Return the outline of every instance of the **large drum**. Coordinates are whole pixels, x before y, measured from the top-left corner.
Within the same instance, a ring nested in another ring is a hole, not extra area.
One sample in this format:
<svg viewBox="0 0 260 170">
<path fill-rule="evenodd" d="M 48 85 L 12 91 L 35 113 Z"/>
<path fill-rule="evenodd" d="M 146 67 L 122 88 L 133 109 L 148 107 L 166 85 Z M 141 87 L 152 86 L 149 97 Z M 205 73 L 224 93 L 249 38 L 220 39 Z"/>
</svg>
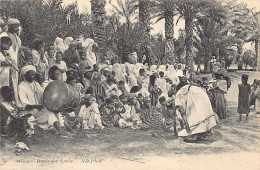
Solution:
<svg viewBox="0 0 260 170">
<path fill-rule="evenodd" d="M 46 108 L 52 111 L 62 111 L 70 109 L 74 109 L 78 107 L 80 105 L 81 99 L 81 94 L 79 90 L 72 86 L 66 83 L 57 80 L 50 83 L 45 89 L 43 95 L 43 103 Z"/>
</svg>

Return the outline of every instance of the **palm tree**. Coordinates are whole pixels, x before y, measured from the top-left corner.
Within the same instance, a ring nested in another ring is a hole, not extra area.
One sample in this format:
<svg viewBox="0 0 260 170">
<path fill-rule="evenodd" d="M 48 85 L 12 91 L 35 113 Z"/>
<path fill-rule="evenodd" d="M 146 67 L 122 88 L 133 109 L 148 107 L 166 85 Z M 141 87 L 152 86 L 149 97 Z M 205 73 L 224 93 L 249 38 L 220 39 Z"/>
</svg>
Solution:
<svg viewBox="0 0 260 170">
<path fill-rule="evenodd" d="M 204 63 L 204 71 L 209 72 L 210 70 L 209 65 L 211 57 L 214 53 L 218 55 L 218 45 L 218 41 L 221 41 L 222 43 L 223 37 L 228 37 L 226 34 L 227 22 L 226 13 L 228 12 L 220 3 L 214 2 L 212 0 L 211 4 L 209 4 L 203 9 L 202 9 L 195 22 L 195 26 L 196 26 L 194 30 L 196 34 L 195 33 L 194 40 L 195 46 L 197 47 L 199 52 L 202 57 L 203 55 Z M 218 56 L 216 57 L 219 58 Z"/>
<path fill-rule="evenodd" d="M 127 25 L 127 28 L 130 29 L 132 22 L 133 17 L 135 17 L 136 11 L 138 7 L 137 2 L 137 0 L 124 0 L 126 1 L 120 0 L 116 0 L 116 4 L 115 6 L 112 2 L 111 4 L 111 0 L 108 2 L 114 7 L 112 8 L 116 11 L 112 13 L 115 13 L 120 16 L 119 17 L 124 19 Z"/>
<path fill-rule="evenodd" d="M 100 48 L 102 54 L 105 55 L 106 55 L 105 37 L 106 19 L 106 12 L 105 10 L 106 0 L 91 0 L 91 8 L 92 20 L 92 24 L 94 40 L 96 41 Z"/>
<path fill-rule="evenodd" d="M 243 3 L 235 4 L 231 2 L 229 2 L 226 7 L 231 11 L 229 20 L 230 20 L 233 26 L 230 30 L 231 33 L 239 40 L 237 43 L 237 58 L 238 68 L 240 71 L 243 67 L 243 62 L 242 58 L 243 52 L 243 48 L 242 48 L 244 44 L 247 40 L 251 29 L 252 29 L 250 25 L 249 18 L 250 11 L 247 7 L 247 4 Z"/>
<path fill-rule="evenodd" d="M 260 58 L 259 50 L 258 50 L 260 43 L 259 45 L 260 41 L 259 43 L 260 35 L 260 12 L 255 12 L 257 13 L 252 13 L 251 17 L 249 18 L 251 19 L 250 22 L 251 23 L 250 26 L 251 30 L 250 28 L 250 34 L 247 40 L 247 41 L 251 41 L 254 42 L 255 46 L 255 52 L 256 58 L 257 70 L 260 71 L 260 60 L 259 56 Z"/>
<path fill-rule="evenodd" d="M 114 5 L 111 1 L 109 3 L 114 7 L 112 8 L 116 11 L 113 13 L 119 16 L 119 19 L 122 18 L 125 20 L 126 24 L 123 24 L 123 35 L 122 39 L 124 48 L 122 50 L 124 51 L 121 51 L 121 61 L 124 62 L 126 61 L 126 57 L 131 51 L 130 40 L 130 36 L 129 34 L 131 29 L 132 24 L 132 20 L 136 18 L 135 17 L 136 11 L 138 7 L 137 2 L 136 0 L 124 0 L 126 1 L 120 0 L 116 0 L 117 4 L 118 5 Z"/>
<path fill-rule="evenodd" d="M 165 19 L 165 36 L 166 40 L 165 47 L 165 56 L 166 62 L 168 59 L 168 62 L 175 62 L 174 53 L 174 12 L 175 8 L 176 0 L 154 0 L 152 12 L 154 13 L 154 18 L 157 18 L 156 22 L 158 22 L 164 19 Z"/>
<path fill-rule="evenodd" d="M 194 61 L 193 46 L 193 32 L 195 25 L 194 26 L 194 21 L 197 17 L 197 16 L 200 12 L 210 1 L 204 0 L 182 0 L 177 3 L 177 7 L 176 8 L 179 14 L 179 18 L 178 17 L 177 24 L 180 18 L 183 18 L 185 21 L 185 29 L 186 37 L 185 41 L 186 51 L 186 66 L 193 68 Z"/>
</svg>

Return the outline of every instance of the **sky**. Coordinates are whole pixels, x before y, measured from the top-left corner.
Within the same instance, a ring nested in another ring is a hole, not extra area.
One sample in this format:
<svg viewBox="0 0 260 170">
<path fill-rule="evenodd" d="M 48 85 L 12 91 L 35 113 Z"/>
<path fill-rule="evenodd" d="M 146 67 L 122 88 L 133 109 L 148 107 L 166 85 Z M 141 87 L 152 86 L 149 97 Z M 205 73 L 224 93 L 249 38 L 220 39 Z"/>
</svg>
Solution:
<svg viewBox="0 0 260 170">
<path fill-rule="evenodd" d="M 87 9 L 88 12 L 91 12 L 91 9 L 90 0 L 63 0 L 64 4 L 66 5 L 76 1 L 78 2 L 79 10 L 79 12 L 83 12 L 82 11 Z M 237 0 L 238 2 L 247 3 L 247 6 L 250 8 L 254 8 L 254 11 L 260 11 L 260 0 Z M 153 34 L 153 35 L 158 33 L 162 33 L 164 36 L 164 20 L 161 20 L 161 21 L 157 23 L 152 25 L 153 30 L 152 28 L 151 34 Z M 184 20 L 180 20 L 177 25 L 175 23 L 174 27 L 174 37 L 177 38 L 178 36 L 178 31 L 180 28 L 184 28 Z M 106 9 L 108 16 L 111 12 L 109 11 L 113 9 L 113 7 L 108 3 L 107 2 Z M 111 0 L 114 5 L 116 3 L 112 1 L 116 1 L 115 0 Z M 176 16 L 175 18 L 175 22 L 176 22 L 177 18 Z M 152 22 L 155 22 L 153 19 Z"/>
</svg>

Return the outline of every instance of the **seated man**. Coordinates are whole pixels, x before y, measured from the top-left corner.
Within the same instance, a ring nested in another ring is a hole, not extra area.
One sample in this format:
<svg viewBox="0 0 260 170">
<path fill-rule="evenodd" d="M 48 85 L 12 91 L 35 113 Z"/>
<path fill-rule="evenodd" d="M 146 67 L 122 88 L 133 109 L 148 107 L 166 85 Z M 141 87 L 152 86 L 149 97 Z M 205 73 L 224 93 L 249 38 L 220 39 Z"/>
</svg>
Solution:
<svg viewBox="0 0 260 170">
<path fill-rule="evenodd" d="M 36 124 L 43 129 L 46 130 L 53 126 L 60 133 L 62 132 L 60 126 L 58 118 L 56 114 L 50 111 L 43 107 L 42 103 L 43 99 L 43 88 L 36 82 L 35 81 L 35 77 L 36 69 L 35 67 L 31 65 L 27 65 L 22 68 L 21 73 L 25 80 L 20 83 L 18 87 L 18 91 L 19 99 L 24 109 L 25 110 L 32 114 L 33 116 L 29 118 L 29 121 L 34 123 Z"/>
</svg>

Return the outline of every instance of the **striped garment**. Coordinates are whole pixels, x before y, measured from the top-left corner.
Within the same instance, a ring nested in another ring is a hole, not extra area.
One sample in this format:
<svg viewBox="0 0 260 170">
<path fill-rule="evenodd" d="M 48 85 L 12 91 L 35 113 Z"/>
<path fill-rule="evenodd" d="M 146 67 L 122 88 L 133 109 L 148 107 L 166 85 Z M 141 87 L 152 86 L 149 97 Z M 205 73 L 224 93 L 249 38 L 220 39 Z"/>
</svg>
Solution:
<svg viewBox="0 0 260 170">
<path fill-rule="evenodd" d="M 141 112 L 141 115 L 144 126 L 144 128 L 148 129 L 152 128 L 150 129 L 162 130 L 166 130 L 166 127 L 165 120 L 161 113 L 158 112 L 153 108 L 149 109 L 146 109 Z"/>
</svg>

